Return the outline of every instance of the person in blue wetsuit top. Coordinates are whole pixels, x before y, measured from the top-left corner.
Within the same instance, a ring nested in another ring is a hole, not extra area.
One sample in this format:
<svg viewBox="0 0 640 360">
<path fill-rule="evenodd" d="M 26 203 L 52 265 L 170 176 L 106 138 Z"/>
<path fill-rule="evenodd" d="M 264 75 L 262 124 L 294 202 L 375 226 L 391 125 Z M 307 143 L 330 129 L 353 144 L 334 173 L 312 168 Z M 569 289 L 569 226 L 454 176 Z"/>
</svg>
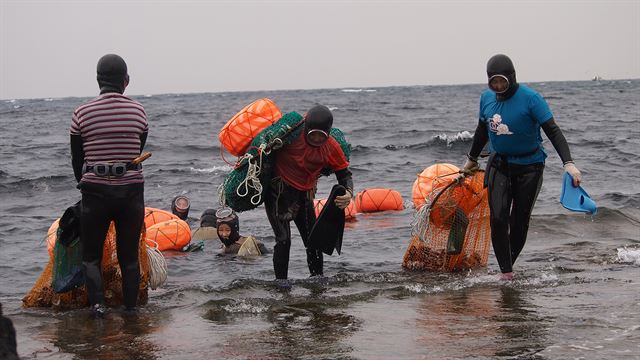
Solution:
<svg viewBox="0 0 640 360">
<path fill-rule="evenodd" d="M 540 94 L 531 88 L 517 83 L 514 65 L 509 57 L 501 53 L 490 58 L 487 64 L 488 89 L 482 93 L 480 101 L 479 120 L 473 139 L 472 145 L 463 168 L 466 171 L 472 171 L 478 167 L 477 158 L 488 141 L 491 153 L 485 175 L 485 184 L 488 188 L 492 245 L 502 274 L 500 278 L 509 280 L 513 278 L 513 266 L 525 243 L 531 214 L 542 184 L 545 160 L 547 156 L 542 144 L 541 127 L 554 146 L 564 165 L 564 170 L 573 177 L 574 186 L 579 186 L 582 175 L 573 162 L 567 141 L 555 121 L 549 106 Z"/>
</svg>

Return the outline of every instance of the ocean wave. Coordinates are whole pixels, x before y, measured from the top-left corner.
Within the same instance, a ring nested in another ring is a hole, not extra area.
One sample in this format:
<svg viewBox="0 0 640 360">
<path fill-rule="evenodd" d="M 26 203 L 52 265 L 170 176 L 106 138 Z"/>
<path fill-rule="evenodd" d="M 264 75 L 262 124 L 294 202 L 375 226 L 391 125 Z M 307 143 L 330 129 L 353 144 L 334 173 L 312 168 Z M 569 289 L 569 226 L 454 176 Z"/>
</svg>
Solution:
<svg viewBox="0 0 640 360">
<path fill-rule="evenodd" d="M 405 149 L 416 150 L 428 148 L 438 146 L 444 145 L 448 148 L 452 147 L 452 146 L 470 141 L 474 135 L 467 131 L 457 132 L 455 135 L 448 135 L 444 133 L 432 136 L 431 139 L 426 142 L 422 142 L 413 144 L 404 145 L 388 144 L 383 146 L 384 149 L 389 150 L 398 150 Z"/>
<path fill-rule="evenodd" d="M 190 167 L 189 171 L 196 173 L 209 173 L 222 172 L 226 173 L 231 171 L 232 169 L 233 171 L 233 167 L 228 165 L 224 165 L 222 166 L 214 166 L 210 168 L 198 168 Z"/>
<path fill-rule="evenodd" d="M 14 180 L 0 184 L 0 186 L 4 186 L 8 188 L 17 189 L 27 189 L 31 188 L 38 189 L 45 191 L 48 191 L 50 185 L 65 183 L 69 182 L 71 179 L 71 175 L 54 175 L 52 176 L 43 176 L 31 179 L 20 178 L 12 177 Z"/>
<path fill-rule="evenodd" d="M 629 194 L 618 192 L 610 192 L 598 196 L 598 202 L 611 202 L 624 208 L 637 208 L 640 203 L 640 194 Z M 640 224 L 640 219 L 634 219 L 636 223 Z"/>
<path fill-rule="evenodd" d="M 447 146 L 451 146 L 453 143 L 460 142 L 465 142 L 472 139 L 473 138 L 473 134 L 468 131 L 463 131 L 451 136 L 443 133 L 435 136 L 432 138 L 438 141 L 446 143 Z"/>
<path fill-rule="evenodd" d="M 359 93 L 364 92 L 366 93 L 375 92 L 378 90 L 374 89 L 369 89 L 359 88 L 357 89 L 353 88 L 349 88 L 347 89 L 343 89 L 339 90 L 342 92 L 351 93 Z"/>
<path fill-rule="evenodd" d="M 628 263 L 636 265 L 640 265 L 640 248 L 629 248 L 625 247 L 623 248 L 617 248 L 617 262 L 622 263 Z"/>
<path fill-rule="evenodd" d="M 571 212 L 564 212 L 561 214 L 536 214 L 532 215 L 532 219 L 536 219 L 536 226 L 544 226 L 554 229 L 561 229 L 561 224 L 565 224 L 569 222 L 575 222 L 576 219 L 581 219 L 592 223 L 595 221 L 599 223 L 609 224 L 610 227 L 617 222 L 619 227 L 621 224 L 637 226 L 640 226 L 640 219 L 636 218 L 633 212 L 619 209 L 612 209 L 601 205 L 598 209 L 598 214 L 594 216 L 586 214 Z"/>
</svg>

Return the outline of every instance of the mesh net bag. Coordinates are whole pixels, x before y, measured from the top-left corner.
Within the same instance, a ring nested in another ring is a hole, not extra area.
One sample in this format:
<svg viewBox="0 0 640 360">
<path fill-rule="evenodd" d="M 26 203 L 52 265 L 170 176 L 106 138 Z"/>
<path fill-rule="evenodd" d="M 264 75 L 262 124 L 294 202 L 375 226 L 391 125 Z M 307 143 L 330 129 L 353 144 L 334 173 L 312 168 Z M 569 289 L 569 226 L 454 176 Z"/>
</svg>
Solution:
<svg viewBox="0 0 640 360">
<path fill-rule="evenodd" d="M 23 299 L 23 306 L 27 308 L 34 307 L 49 307 L 60 310 L 75 309 L 87 307 L 89 303 L 85 286 L 81 286 L 70 291 L 62 293 L 55 293 L 52 287 L 52 275 L 55 264 L 52 256 L 47 265 L 33 287 Z M 105 301 L 108 306 L 117 306 L 123 304 L 120 267 L 117 261 L 115 227 L 111 222 L 105 241 L 103 250 L 102 267 Z M 148 302 L 149 264 L 145 242 L 145 230 L 143 226 L 139 242 L 139 258 L 141 274 L 138 298 L 138 304 L 143 305 Z"/>
<path fill-rule="evenodd" d="M 237 212 L 247 211 L 255 208 L 263 202 L 262 192 L 266 189 L 270 180 L 272 167 L 267 153 L 263 152 L 264 147 L 279 141 L 282 144 L 290 143 L 301 130 L 301 126 L 297 126 L 303 119 L 301 115 L 295 112 L 291 112 L 286 114 L 275 123 L 262 131 L 254 138 L 247 152 L 241 157 L 233 170 L 226 176 L 221 188 L 223 201 L 222 202 Z"/>
<path fill-rule="evenodd" d="M 491 245 L 490 232 L 489 210 L 487 196 L 487 191 L 483 186 L 484 172 L 478 170 L 474 175 L 468 176 L 459 181 L 449 176 L 440 176 L 433 179 L 432 189 L 426 198 L 426 202 L 416 214 L 412 227 L 412 238 L 403 258 L 403 267 L 410 270 L 449 271 L 459 271 L 486 266 L 488 258 L 489 249 Z"/>
</svg>

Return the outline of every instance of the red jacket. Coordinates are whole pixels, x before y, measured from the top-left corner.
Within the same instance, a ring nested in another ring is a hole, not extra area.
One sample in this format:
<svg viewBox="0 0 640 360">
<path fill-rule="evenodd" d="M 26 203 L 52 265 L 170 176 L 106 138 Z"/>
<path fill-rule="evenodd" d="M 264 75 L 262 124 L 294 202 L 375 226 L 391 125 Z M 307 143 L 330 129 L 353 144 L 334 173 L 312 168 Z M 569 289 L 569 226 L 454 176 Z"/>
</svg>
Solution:
<svg viewBox="0 0 640 360">
<path fill-rule="evenodd" d="M 304 131 L 290 144 L 285 146 L 276 152 L 275 171 L 275 175 L 281 177 L 284 182 L 301 191 L 307 191 L 313 189 L 316 185 L 317 180 L 323 168 L 331 168 L 334 172 L 348 168 L 349 164 L 339 144 L 333 137 L 329 136 L 328 140 L 320 147 L 313 147 L 306 142 Z"/>
</svg>

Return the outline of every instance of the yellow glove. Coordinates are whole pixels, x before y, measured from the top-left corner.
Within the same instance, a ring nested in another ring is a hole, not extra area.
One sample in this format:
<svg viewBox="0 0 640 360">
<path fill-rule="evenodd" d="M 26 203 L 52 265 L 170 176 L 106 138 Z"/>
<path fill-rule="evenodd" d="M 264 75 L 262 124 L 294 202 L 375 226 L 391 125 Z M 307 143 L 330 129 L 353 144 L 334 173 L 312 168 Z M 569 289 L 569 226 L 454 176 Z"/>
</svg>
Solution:
<svg viewBox="0 0 640 360">
<path fill-rule="evenodd" d="M 568 173 L 572 176 L 573 180 L 573 185 L 576 187 L 580 185 L 581 181 L 581 173 L 578 169 L 573 162 L 566 162 L 564 166 L 564 171 Z"/>
</svg>

